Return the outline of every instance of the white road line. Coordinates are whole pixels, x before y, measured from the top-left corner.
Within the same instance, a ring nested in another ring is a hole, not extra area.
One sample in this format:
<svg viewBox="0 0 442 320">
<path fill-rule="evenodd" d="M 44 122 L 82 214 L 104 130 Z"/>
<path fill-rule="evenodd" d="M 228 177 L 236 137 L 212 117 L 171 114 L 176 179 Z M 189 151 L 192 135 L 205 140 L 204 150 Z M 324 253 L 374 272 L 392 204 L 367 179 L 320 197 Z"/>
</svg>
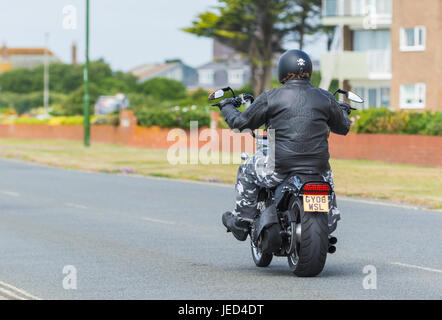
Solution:
<svg viewBox="0 0 442 320">
<path fill-rule="evenodd" d="M 339 196 L 339 194 L 337 195 L 338 201 L 345 201 L 361 203 L 373 205 L 380 205 L 394 207 L 417 210 L 422 210 L 426 208 L 419 208 L 421 207 L 411 205 L 394 203 L 389 203 L 380 201 L 372 200 L 352 199 L 348 197 L 343 196 Z"/>
<path fill-rule="evenodd" d="M 5 297 L 6 298 L 11 298 L 19 300 L 25 300 L 25 299 L 19 296 L 8 290 L 0 288 L 0 293 L 2 293 Z"/>
<path fill-rule="evenodd" d="M 396 262 L 392 262 L 391 264 L 405 267 L 417 269 L 433 272 L 440 273 L 442 273 L 442 270 L 431 268 L 414 265 L 404 263 Z"/>
<path fill-rule="evenodd" d="M 21 195 L 18 193 L 10 191 L 0 190 L 0 193 L 6 195 L 14 197 L 18 197 Z"/>
<path fill-rule="evenodd" d="M 84 209 L 82 210 L 89 209 L 86 206 L 78 204 L 72 203 L 65 203 L 66 206 L 79 209 Z"/>
<path fill-rule="evenodd" d="M 7 288 L 28 298 L 36 300 L 41 300 L 41 299 L 23 290 L 13 286 L 4 282 L 0 281 L 0 286 L 6 287 Z M 0 292 L 5 292 L 6 291 L 11 292 L 8 290 L 0 288 Z"/>
<path fill-rule="evenodd" d="M 173 225 L 177 223 L 173 221 L 171 221 L 163 220 L 150 218 L 144 217 L 140 219 L 151 222 L 160 223 L 164 224 Z"/>
</svg>

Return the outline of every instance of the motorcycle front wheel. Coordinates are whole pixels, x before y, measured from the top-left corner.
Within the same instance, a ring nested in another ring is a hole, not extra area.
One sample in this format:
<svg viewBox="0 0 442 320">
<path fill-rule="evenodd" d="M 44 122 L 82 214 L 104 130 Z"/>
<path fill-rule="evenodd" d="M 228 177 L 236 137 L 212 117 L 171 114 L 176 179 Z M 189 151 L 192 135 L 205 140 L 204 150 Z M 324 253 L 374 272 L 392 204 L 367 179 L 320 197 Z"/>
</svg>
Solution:
<svg viewBox="0 0 442 320">
<path fill-rule="evenodd" d="M 296 238 L 294 249 L 288 257 L 288 264 L 291 270 L 296 276 L 303 277 L 313 277 L 319 274 L 323 269 L 326 261 L 328 246 L 328 215 L 323 213 L 311 212 L 304 212 L 301 199 L 294 198 L 289 205 L 289 209 L 293 212 L 296 217 L 295 230 L 291 230 L 292 236 Z"/>
</svg>

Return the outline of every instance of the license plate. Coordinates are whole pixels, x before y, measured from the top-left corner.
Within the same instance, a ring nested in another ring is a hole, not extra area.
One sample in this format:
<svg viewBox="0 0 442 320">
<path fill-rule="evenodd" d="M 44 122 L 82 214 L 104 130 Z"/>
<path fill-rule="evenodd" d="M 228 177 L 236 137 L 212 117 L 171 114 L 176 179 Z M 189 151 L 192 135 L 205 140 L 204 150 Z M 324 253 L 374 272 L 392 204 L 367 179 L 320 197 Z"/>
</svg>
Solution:
<svg viewBox="0 0 442 320">
<path fill-rule="evenodd" d="M 304 211 L 307 212 L 328 212 L 329 210 L 329 200 L 328 195 L 303 195 L 303 203 Z"/>
</svg>

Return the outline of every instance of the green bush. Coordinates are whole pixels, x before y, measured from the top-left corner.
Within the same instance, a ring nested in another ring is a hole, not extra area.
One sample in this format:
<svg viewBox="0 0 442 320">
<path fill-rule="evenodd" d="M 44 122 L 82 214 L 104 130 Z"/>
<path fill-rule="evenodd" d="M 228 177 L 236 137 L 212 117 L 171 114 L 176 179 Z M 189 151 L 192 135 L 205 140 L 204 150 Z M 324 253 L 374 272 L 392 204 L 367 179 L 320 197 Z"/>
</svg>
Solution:
<svg viewBox="0 0 442 320">
<path fill-rule="evenodd" d="M 100 115 L 94 116 L 93 120 L 91 120 L 91 123 L 95 125 L 107 125 L 118 126 L 119 124 L 119 115 L 118 113 L 116 114 Z"/>
<path fill-rule="evenodd" d="M 210 114 L 205 110 L 199 109 L 191 110 L 188 108 L 162 108 L 160 109 L 146 109 L 136 114 L 138 120 L 138 124 L 142 126 L 149 127 L 153 126 L 168 127 L 178 127 L 188 129 L 190 125 L 190 121 L 198 121 L 198 126 L 201 127 L 206 126 L 210 126 Z"/>
<path fill-rule="evenodd" d="M 10 92 L 1 92 L 0 97 L 0 109 L 13 109 L 19 114 L 23 114 L 30 111 L 32 109 L 38 108 L 43 106 L 44 102 L 43 93 L 42 91 L 32 92 L 25 94 Z M 64 94 L 57 93 L 55 92 L 51 92 L 49 98 L 50 104 L 56 104 L 61 102 L 65 98 Z"/>
<path fill-rule="evenodd" d="M 371 108 L 354 112 L 352 113 L 351 117 L 355 120 L 352 128 L 352 132 L 359 133 L 374 133 L 397 134 L 410 134 L 433 135 L 442 135 L 442 112 L 429 112 L 431 111 L 421 112 L 393 111 L 385 107 L 383 108 Z"/>
<path fill-rule="evenodd" d="M 47 124 L 49 123 L 49 119 L 42 119 L 27 117 L 20 117 L 12 120 L 7 120 L 3 121 L 6 123 L 23 124 Z"/>
<path fill-rule="evenodd" d="M 79 115 L 83 114 L 83 108 L 84 101 L 83 103 L 85 88 L 83 84 L 81 86 L 66 96 L 66 98 L 62 101 L 61 106 L 60 115 L 64 115 L 68 116 Z M 94 105 L 99 95 L 99 88 L 91 82 L 88 87 L 89 99 L 89 110 L 90 114 L 94 114 Z"/>
<path fill-rule="evenodd" d="M 186 98 L 187 95 L 186 88 L 181 82 L 174 80 L 166 78 L 154 78 L 144 82 L 139 85 L 141 92 L 149 96 L 162 100 L 177 100 Z"/>
</svg>

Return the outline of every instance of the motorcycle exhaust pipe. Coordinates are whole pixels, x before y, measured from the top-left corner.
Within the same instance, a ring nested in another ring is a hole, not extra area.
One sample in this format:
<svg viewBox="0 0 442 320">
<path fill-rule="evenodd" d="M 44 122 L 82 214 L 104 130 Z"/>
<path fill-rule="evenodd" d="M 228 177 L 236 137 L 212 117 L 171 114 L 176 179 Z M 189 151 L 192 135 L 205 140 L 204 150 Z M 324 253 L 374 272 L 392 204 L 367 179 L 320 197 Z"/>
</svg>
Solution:
<svg viewBox="0 0 442 320">
<path fill-rule="evenodd" d="M 333 237 L 329 237 L 329 244 L 331 245 L 335 245 L 337 242 L 337 238 L 332 236 Z"/>
<path fill-rule="evenodd" d="M 332 254 L 336 252 L 336 247 L 332 245 L 330 247 L 329 245 L 328 252 L 328 253 Z"/>
</svg>

